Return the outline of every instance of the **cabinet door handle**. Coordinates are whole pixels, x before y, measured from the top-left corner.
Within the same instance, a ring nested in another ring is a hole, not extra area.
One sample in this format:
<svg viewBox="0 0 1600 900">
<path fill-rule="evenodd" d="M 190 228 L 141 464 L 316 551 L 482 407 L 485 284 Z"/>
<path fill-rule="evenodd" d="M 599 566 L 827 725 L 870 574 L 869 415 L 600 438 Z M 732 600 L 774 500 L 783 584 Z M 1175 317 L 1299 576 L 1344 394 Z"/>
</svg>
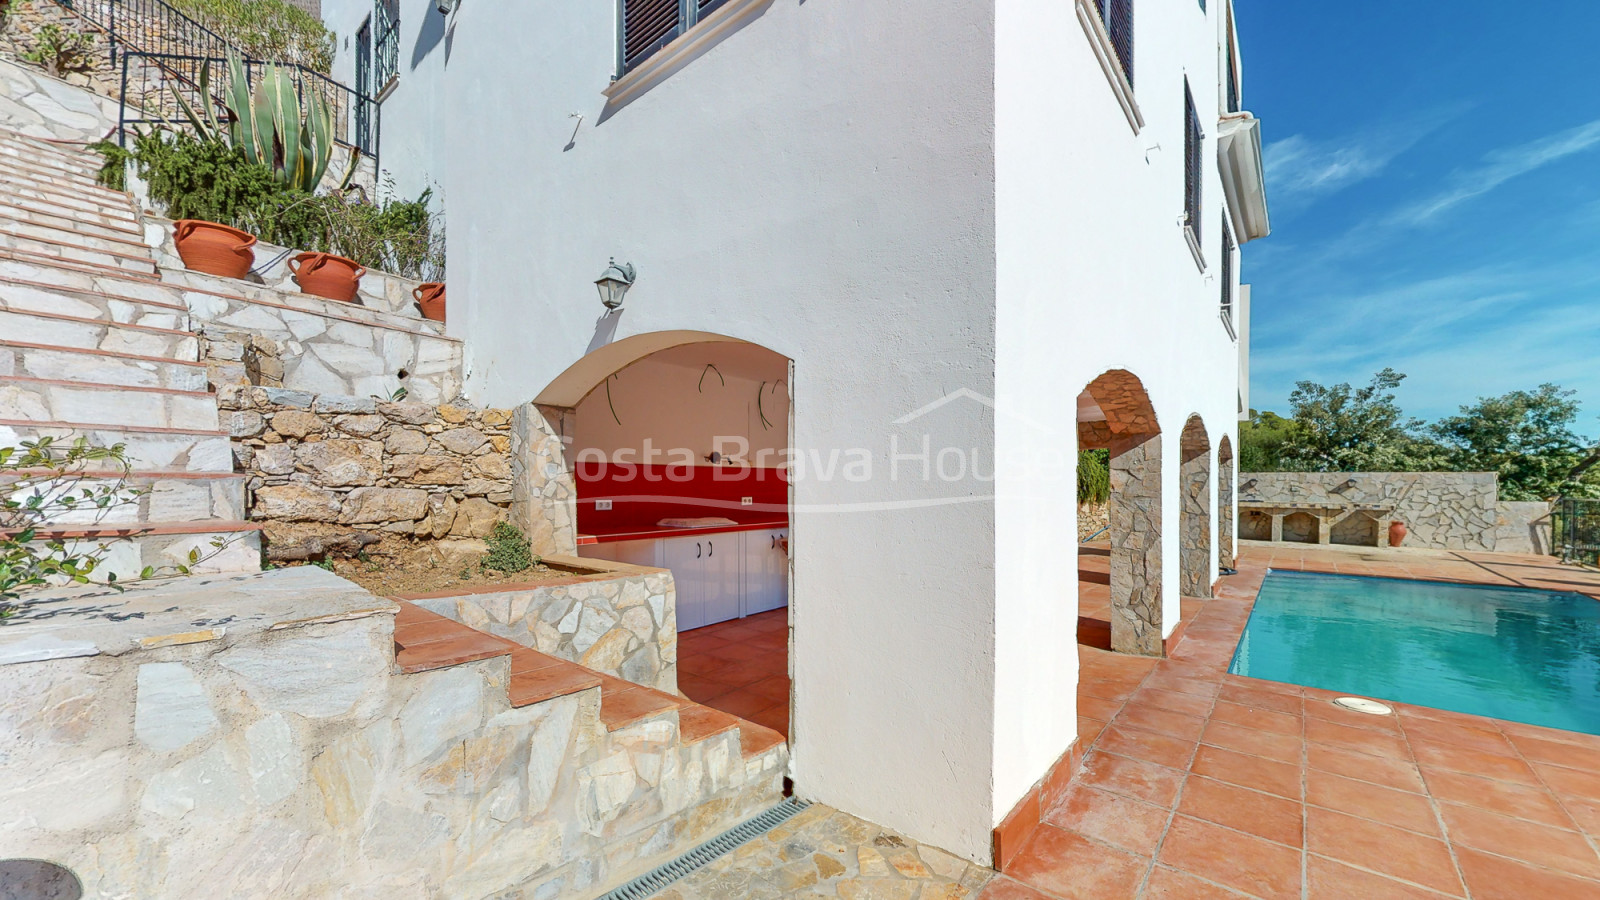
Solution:
<svg viewBox="0 0 1600 900">
<path fill-rule="evenodd" d="M 709 551 L 707 555 L 707 559 L 714 555 L 714 542 L 707 541 L 707 544 Z"/>
<path fill-rule="evenodd" d="M 702 554 L 702 545 L 697 541 L 697 559 L 701 558 Z"/>
</svg>

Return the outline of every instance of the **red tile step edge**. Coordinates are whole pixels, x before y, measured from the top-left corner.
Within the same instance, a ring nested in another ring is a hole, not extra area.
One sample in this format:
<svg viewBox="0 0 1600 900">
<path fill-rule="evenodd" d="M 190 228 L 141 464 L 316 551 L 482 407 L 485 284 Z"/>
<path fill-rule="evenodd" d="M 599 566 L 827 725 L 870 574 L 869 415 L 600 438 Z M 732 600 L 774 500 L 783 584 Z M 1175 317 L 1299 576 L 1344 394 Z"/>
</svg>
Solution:
<svg viewBox="0 0 1600 900">
<path fill-rule="evenodd" d="M 512 707 L 522 707 L 597 687 L 601 690 L 601 719 L 609 731 L 669 712 L 678 712 L 680 737 L 688 745 L 737 728 L 740 733 L 742 753 L 747 758 L 764 752 L 785 741 L 780 733 L 664 692 L 612 677 L 482 632 L 403 600 L 395 600 L 399 608 L 395 618 L 396 662 L 402 672 L 410 674 L 508 655 L 511 669 L 508 696 Z"/>
</svg>

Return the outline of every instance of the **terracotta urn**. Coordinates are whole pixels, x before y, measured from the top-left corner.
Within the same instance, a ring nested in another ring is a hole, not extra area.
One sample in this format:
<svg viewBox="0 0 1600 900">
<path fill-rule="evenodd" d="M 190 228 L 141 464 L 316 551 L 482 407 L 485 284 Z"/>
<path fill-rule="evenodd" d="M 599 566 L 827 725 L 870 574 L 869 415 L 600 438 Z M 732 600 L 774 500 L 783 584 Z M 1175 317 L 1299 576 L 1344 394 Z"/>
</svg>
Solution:
<svg viewBox="0 0 1600 900">
<path fill-rule="evenodd" d="M 413 295 L 425 319 L 440 322 L 446 322 L 446 289 L 444 283 L 431 282 L 423 284 L 413 290 Z"/>
<path fill-rule="evenodd" d="M 358 290 L 360 278 L 367 271 L 352 260 L 329 253 L 308 252 L 296 255 L 288 264 L 296 282 L 304 293 L 344 302 L 354 302 Z"/>
<path fill-rule="evenodd" d="M 1389 542 L 1389 546 L 1394 547 L 1401 546 L 1408 534 L 1408 529 L 1404 522 L 1397 520 L 1393 520 L 1389 526 L 1388 532 Z"/>
<path fill-rule="evenodd" d="M 252 248 L 257 241 L 256 237 L 240 230 L 222 224 L 200 220 L 179 220 L 174 223 L 174 235 L 177 251 L 188 269 L 214 275 L 232 278 L 243 278 L 255 263 Z"/>
</svg>

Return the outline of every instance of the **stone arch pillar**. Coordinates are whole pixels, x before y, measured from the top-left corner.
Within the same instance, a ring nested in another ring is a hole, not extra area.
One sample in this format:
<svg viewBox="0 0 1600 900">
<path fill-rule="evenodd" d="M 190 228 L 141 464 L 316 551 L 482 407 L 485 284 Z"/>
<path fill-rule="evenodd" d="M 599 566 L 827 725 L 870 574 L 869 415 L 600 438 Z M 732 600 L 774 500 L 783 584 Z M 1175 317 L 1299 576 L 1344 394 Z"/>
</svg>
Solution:
<svg viewBox="0 0 1600 900">
<path fill-rule="evenodd" d="M 1155 412 L 1141 381 L 1129 371 L 1111 370 L 1091 382 L 1079 402 L 1080 444 L 1085 450 L 1097 445 L 1086 441 L 1103 440 L 1110 457 L 1110 546 L 1111 647 L 1118 652 L 1150 656 L 1163 656 L 1161 449 L 1161 435 Z"/>
<path fill-rule="evenodd" d="M 1182 596 L 1208 598 L 1212 596 L 1210 575 L 1212 554 L 1211 530 L 1210 443 L 1204 424 L 1197 414 L 1187 420 L 1180 439 L 1180 547 L 1179 560 L 1180 592 Z"/>
<path fill-rule="evenodd" d="M 1234 457 L 1230 437 L 1226 434 L 1220 439 L 1218 453 L 1217 498 L 1218 532 L 1218 560 L 1220 568 L 1235 569 L 1237 565 L 1235 530 L 1236 525 Z"/>
</svg>

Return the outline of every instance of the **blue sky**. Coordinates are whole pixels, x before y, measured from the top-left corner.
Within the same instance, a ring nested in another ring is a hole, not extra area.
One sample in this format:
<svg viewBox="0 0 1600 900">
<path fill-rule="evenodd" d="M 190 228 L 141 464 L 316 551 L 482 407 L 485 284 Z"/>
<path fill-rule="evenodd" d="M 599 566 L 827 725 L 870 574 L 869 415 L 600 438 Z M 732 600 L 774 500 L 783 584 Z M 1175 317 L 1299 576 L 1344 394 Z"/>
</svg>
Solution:
<svg viewBox="0 0 1600 900">
<path fill-rule="evenodd" d="M 1576 391 L 1584 406 L 1579 431 L 1600 435 L 1600 2 L 1584 0 L 1320 3 L 1303 0 L 1236 0 L 1244 62 L 1244 106 L 1262 118 L 1273 234 L 1245 247 L 1243 279 L 1252 284 L 1252 407 L 1285 412 L 1294 381 L 1363 382 L 1386 365 L 1408 375 L 1399 397 L 1408 414 L 1434 419 L 1480 397 L 1551 381 Z"/>
</svg>

